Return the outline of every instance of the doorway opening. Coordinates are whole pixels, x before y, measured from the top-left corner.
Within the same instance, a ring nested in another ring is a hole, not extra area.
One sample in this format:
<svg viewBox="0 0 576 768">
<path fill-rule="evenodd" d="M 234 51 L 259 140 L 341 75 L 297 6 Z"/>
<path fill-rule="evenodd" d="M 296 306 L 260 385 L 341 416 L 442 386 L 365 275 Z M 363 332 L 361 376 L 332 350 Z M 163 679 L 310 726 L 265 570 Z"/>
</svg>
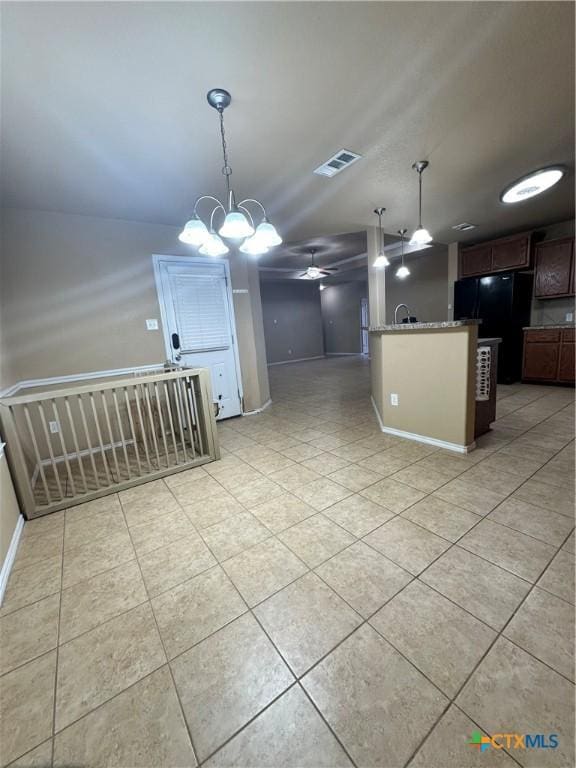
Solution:
<svg viewBox="0 0 576 768">
<path fill-rule="evenodd" d="M 362 355 L 367 356 L 369 355 L 369 315 L 368 298 L 362 298 L 361 301 L 360 311 L 361 315 L 360 320 L 361 335 L 360 346 Z"/>
</svg>

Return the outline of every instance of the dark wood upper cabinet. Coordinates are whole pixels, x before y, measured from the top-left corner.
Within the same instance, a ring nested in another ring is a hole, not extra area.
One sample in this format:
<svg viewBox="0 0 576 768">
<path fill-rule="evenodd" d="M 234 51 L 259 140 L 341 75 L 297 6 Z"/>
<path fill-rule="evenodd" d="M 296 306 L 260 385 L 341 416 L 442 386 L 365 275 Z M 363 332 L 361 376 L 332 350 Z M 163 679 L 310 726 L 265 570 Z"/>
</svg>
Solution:
<svg viewBox="0 0 576 768">
<path fill-rule="evenodd" d="M 534 294 L 536 298 L 550 298 L 573 295 L 574 291 L 573 272 L 573 262 L 574 240 L 569 238 L 539 243 L 536 248 L 535 265 L 535 283 Z"/>
<path fill-rule="evenodd" d="M 492 271 L 512 270 L 529 266 L 530 260 L 530 235 L 524 235 L 524 236 L 508 238 L 496 241 L 492 245 Z"/>
<path fill-rule="evenodd" d="M 460 277 L 466 277 L 484 274 L 491 270 L 491 245 L 483 245 L 463 249 L 460 256 Z"/>
<path fill-rule="evenodd" d="M 462 248 L 460 252 L 459 269 L 460 278 L 489 274 L 497 272 L 526 268 L 530 266 L 531 254 L 531 233 L 525 233 L 503 238 L 478 245 Z"/>
</svg>

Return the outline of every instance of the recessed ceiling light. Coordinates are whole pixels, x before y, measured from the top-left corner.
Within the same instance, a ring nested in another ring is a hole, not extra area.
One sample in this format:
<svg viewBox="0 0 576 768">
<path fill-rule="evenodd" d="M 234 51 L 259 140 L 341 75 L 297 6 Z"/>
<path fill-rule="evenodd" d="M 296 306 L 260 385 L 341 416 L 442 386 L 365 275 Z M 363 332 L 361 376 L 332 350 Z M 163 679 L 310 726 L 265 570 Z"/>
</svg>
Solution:
<svg viewBox="0 0 576 768">
<path fill-rule="evenodd" d="M 553 186 L 561 180 L 565 173 L 564 167 L 556 166 L 552 166 L 538 170 L 527 175 L 516 181 L 504 189 L 500 196 L 501 202 L 508 204 L 514 204 L 531 198 L 545 191 Z"/>
</svg>

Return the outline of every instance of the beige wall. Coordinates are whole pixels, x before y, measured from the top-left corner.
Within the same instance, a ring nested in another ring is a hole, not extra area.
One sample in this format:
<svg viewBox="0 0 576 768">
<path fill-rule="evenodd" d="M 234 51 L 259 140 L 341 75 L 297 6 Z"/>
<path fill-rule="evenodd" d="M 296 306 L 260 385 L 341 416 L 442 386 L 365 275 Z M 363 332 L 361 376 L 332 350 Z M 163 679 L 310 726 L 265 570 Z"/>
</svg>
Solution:
<svg viewBox="0 0 576 768">
<path fill-rule="evenodd" d="M 2 224 L 2 323 L 5 353 L 2 357 L 7 372 L 3 386 L 16 381 L 160 363 L 166 358 L 162 331 L 146 331 L 145 319 L 160 318 L 151 254 L 195 255 L 195 251 L 177 241 L 178 228 L 167 226 L 36 211 L 4 210 Z M 269 395 L 257 268 L 254 261 L 236 253 L 230 257 L 232 288 L 248 292 L 233 294 L 246 411 L 259 408 L 268 400 Z"/>
<path fill-rule="evenodd" d="M 373 396 L 384 426 L 462 446 L 470 446 L 474 441 L 475 368 L 477 337 L 477 325 L 451 329 L 372 333 L 372 388 Z M 390 404 L 390 393 L 398 394 L 400 404 L 396 407 Z"/>
<path fill-rule="evenodd" d="M 19 517 L 19 508 L 15 495 L 5 455 L 0 455 L 0 568 L 2 567 Z"/>
</svg>

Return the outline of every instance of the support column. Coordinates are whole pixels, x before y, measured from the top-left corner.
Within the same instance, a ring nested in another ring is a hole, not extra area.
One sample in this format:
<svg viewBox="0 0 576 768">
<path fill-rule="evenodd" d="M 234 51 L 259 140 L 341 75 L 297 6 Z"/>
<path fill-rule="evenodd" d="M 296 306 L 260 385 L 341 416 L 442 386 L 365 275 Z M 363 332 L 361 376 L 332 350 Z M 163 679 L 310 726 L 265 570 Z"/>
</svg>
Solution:
<svg viewBox="0 0 576 768">
<path fill-rule="evenodd" d="M 368 227 L 367 232 L 368 276 L 369 310 L 369 322 L 370 326 L 376 326 L 386 324 L 386 268 L 375 268 L 372 266 L 378 254 L 379 238 L 379 232 L 377 227 Z"/>
<path fill-rule="evenodd" d="M 447 307 L 447 320 L 454 320 L 454 284 L 458 277 L 458 265 L 459 243 L 455 242 L 448 245 L 448 284 Z"/>
</svg>

